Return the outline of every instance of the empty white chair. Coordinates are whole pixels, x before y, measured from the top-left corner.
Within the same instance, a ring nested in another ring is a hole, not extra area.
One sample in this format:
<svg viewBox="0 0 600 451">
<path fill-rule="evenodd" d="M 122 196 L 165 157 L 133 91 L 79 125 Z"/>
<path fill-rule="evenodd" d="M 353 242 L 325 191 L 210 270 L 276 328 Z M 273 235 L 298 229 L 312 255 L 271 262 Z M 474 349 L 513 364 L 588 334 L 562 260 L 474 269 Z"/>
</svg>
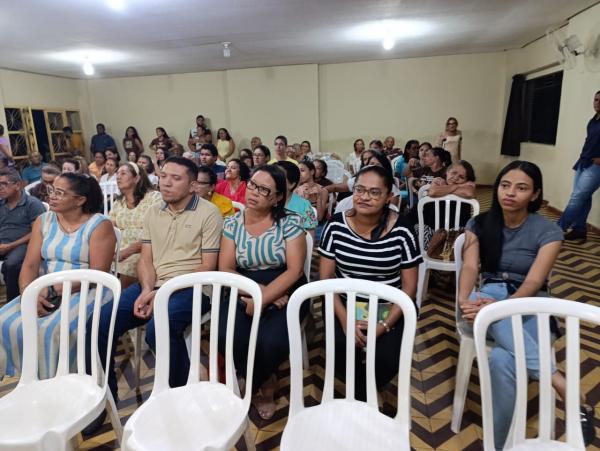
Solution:
<svg viewBox="0 0 600 451">
<path fill-rule="evenodd" d="M 474 332 L 476 352 L 478 362 L 482 404 L 483 433 L 484 451 L 494 451 L 494 410 L 492 405 L 491 382 L 486 336 L 489 326 L 496 321 L 506 318 L 511 318 L 516 370 L 516 399 L 510 434 L 504 446 L 504 450 L 538 450 L 542 451 L 561 450 L 585 450 L 580 419 L 580 320 L 600 325 L 600 308 L 578 302 L 551 298 L 531 297 L 511 299 L 493 303 L 480 310 L 474 322 Z M 567 383 L 566 396 L 566 442 L 552 441 L 552 433 L 554 418 L 553 389 L 551 383 L 551 366 L 553 350 L 551 341 L 550 316 L 564 317 L 566 332 L 566 379 Z M 539 360 L 540 365 L 539 398 L 539 428 L 537 438 L 526 439 L 527 406 L 528 398 L 527 394 L 528 376 L 526 367 L 522 319 L 524 315 L 536 316 L 538 332 Z"/>
<path fill-rule="evenodd" d="M 361 450 L 395 450 L 410 450 L 409 436 L 410 422 L 410 373 L 416 325 L 416 311 L 412 300 L 400 290 L 380 283 L 356 279 L 330 279 L 310 283 L 300 288 L 293 293 L 287 308 L 287 318 L 290 342 L 290 363 L 291 379 L 289 417 L 281 441 L 281 450 Z M 374 333 L 368 333 L 366 361 L 367 402 L 356 401 L 354 393 L 355 359 L 355 337 L 350 333 L 346 342 L 346 398 L 334 399 L 334 361 L 335 355 L 333 302 L 335 293 L 347 295 L 347 330 L 355 330 L 356 300 L 357 294 L 369 296 L 369 330 L 374 331 L 376 327 L 378 299 L 391 302 L 401 307 L 404 319 L 404 326 L 398 375 L 398 410 L 395 417 L 391 418 L 379 412 L 375 379 L 375 352 L 376 338 Z M 326 358 L 324 387 L 321 405 L 305 408 L 303 393 L 302 349 L 300 334 L 299 312 L 302 303 L 314 297 L 325 295 Z"/>
<path fill-rule="evenodd" d="M 238 211 L 239 211 L 243 212 L 245 209 L 246 208 L 244 204 L 240 203 L 241 202 L 232 201 L 232 207 Z"/>
<path fill-rule="evenodd" d="M 103 213 L 107 216 L 114 202 L 114 198 L 120 193 L 118 189 L 117 183 L 113 181 L 108 182 L 101 182 L 100 185 L 103 195 L 103 203 L 104 209 Z"/>
<path fill-rule="evenodd" d="M 467 199 L 454 195 L 449 195 L 438 198 L 424 197 L 418 201 L 418 219 L 419 223 L 418 238 L 423 260 L 419 267 L 417 293 L 416 302 L 420 309 L 423 298 L 427 293 L 429 274 L 430 269 L 445 271 L 455 271 L 455 263 L 451 261 L 444 261 L 428 257 L 425 249 L 424 236 L 424 209 L 427 204 L 434 204 L 435 214 L 434 227 L 434 231 L 443 228 L 447 230 L 458 229 L 463 205 L 471 209 L 471 216 L 476 216 L 479 212 L 479 202 L 475 199 Z M 451 205 L 455 203 L 454 221 L 451 221 Z M 444 216 L 442 217 L 440 210 L 440 205 L 444 205 Z"/>
<path fill-rule="evenodd" d="M 131 417 L 125 427 L 122 450 L 227 450 L 234 446 L 246 429 L 248 412 L 250 404 L 256 341 L 262 303 L 262 294 L 258 284 L 240 275 L 222 272 L 199 272 L 173 278 L 160 287 L 155 297 L 154 308 L 156 335 L 156 363 L 154 387 L 149 398 Z M 175 388 L 169 388 L 169 328 L 168 303 L 172 292 L 189 287 L 194 287 L 190 370 L 186 386 Z M 242 399 L 235 392 L 237 384 L 233 362 L 233 346 L 234 324 L 237 307 L 238 292 L 244 292 L 251 296 L 255 304 L 247 356 L 246 392 Z M 199 381 L 200 363 L 201 296 L 203 286 L 212 286 L 212 295 L 209 367 L 209 381 Z M 225 353 L 226 384 L 219 383 L 218 374 L 218 327 L 220 314 L 227 314 L 227 327 Z M 220 295 L 223 287 L 231 287 L 228 312 L 220 312 Z M 246 436 L 248 446 L 253 447 L 253 441 Z"/>
<path fill-rule="evenodd" d="M 0 400 L 0 449 L 15 450 L 62 450 L 68 448 L 69 441 L 102 412 L 108 403 L 110 417 L 118 439 L 121 439 L 121 426 L 115 404 L 108 386 L 108 374 L 102 375 L 99 358 L 110 361 L 110 346 L 105 356 L 98 356 L 97 340 L 102 294 L 104 289 L 111 290 L 114 300 L 108 340 L 112 340 L 114 326 L 121 290 L 120 282 L 112 275 L 96 270 L 80 269 L 57 272 L 45 275 L 32 282 L 24 291 L 21 302 L 23 333 L 23 362 L 21 378 L 16 388 Z M 62 300 L 60 308 L 60 329 L 58 366 L 56 375 L 50 379 L 38 380 L 38 352 L 45 352 L 38 349 L 38 319 L 37 308 L 38 296 L 45 287 L 62 284 Z M 69 308 L 72 289 L 74 283 L 80 283 L 76 355 L 77 373 L 70 373 L 69 342 Z M 86 374 L 85 354 L 86 314 L 90 285 L 96 285 L 92 321 L 91 355 L 99 357 L 91 359 L 91 375 Z"/>
</svg>

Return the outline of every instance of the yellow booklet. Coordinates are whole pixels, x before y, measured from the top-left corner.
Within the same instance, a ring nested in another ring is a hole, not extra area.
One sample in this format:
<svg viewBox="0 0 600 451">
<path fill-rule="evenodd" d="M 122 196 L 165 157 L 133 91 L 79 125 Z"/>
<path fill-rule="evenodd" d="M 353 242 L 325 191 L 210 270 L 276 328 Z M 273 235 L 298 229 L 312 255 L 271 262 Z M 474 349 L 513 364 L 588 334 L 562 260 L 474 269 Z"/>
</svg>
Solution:
<svg viewBox="0 0 600 451">
<path fill-rule="evenodd" d="M 368 317 L 369 303 L 361 301 L 356 301 L 356 320 L 368 321 Z M 378 305 L 377 321 L 386 321 L 390 314 L 392 303 L 383 303 L 379 302 Z"/>
</svg>

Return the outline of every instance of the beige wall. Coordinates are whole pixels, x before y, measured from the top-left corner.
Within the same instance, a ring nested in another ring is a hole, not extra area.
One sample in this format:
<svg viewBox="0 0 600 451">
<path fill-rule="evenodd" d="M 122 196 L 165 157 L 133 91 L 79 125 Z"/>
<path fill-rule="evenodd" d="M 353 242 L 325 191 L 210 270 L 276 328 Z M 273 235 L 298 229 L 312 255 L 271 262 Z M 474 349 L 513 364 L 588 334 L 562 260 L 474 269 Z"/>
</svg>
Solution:
<svg viewBox="0 0 600 451">
<path fill-rule="evenodd" d="M 571 192 L 574 172 L 570 169 L 578 158 L 585 139 L 587 122 L 593 115 L 592 101 L 595 92 L 600 91 L 600 73 L 589 73 L 584 67 L 583 57 L 578 57 L 578 67 L 564 71 L 561 98 L 561 103 L 556 145 L 552 146 L 526 143 L 521 144 L 521 159 L 532 161 L 541 167 L 545 181 L 545 197 L 551 205 L 561 210 L 566 206 Z M 540 39 L 527 47 L 507 53 L 507 77 L 505 83 L 507 90 L 506 103 L 510 90 L 510 82 L 512 75 L 529 71 L 552 63 L 554 59 L 545 39 Z M 567 35 L 577 34 L 582 42 L 586 42 L 590 29 L 600 21 L 600 4 L 571 19 L 566 29 Z M 600 226 L 600 192 L 596 192 L 593 201 L 593 208 L 588 219 L 589 223 Z M 501 167 L 512 159 L 503 156 L 500 161 Z"/>
</svg>

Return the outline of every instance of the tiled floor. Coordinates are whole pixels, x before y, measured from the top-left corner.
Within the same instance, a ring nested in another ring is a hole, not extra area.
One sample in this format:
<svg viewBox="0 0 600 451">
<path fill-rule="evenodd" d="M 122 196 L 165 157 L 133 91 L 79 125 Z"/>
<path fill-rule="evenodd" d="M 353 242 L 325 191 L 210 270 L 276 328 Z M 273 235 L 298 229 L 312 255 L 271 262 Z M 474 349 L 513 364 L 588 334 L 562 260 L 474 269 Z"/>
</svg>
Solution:
<svg viewBox="0 0 600 451">
<path fill-rule="evenodd" d="M 432 288 L 428 301 L 424 302 L 418 324 L 411 383 L 412 415 L 411 446 L 417 450 L 480 450 L 482 437 L 477 370 L 473 369 L 461 431 L 455 435 L 450 429 L 451 409 L 458 351 L 454 319 L 453 288 Z M 551 278 L 552 294 L 556 296 L 600 306 L 600 237 L 592 235 L 585 244 L 565 243 Z M 134 387 L 134 377 L 128 353 L 123 345 L 118 351 L 117 368 L 119 375 L 119 412 L 123 423 L 148 396 L 153 384 L 153 356 L 149 351 L 144 354 L 141 386 L 138 392 Z M 278 449 L 282 430 L 287 420 L 289 388 L 289 370 L 286 362 L 279 370 L 278 410 L 271 421 L 263 421 L 252 407 L 250 413 L 251 429 L 258 450 Z M 600 419 L 600 327 L 583 329 L 581 386 L 591 404 L 596 406 L 596 418 Z M 311 367 L 305 374 L 307 402 L 317 402 L 320 397 L 324 372 L 324 359 L 322 325 L 318 317 L 312 330 L 309 351 Z M 106 423 L 98 434 L 81 442 L 81 449 L 105 450 L 116 449 L 118 445 L 109 423 Z M 383 394 L 383 411 L 393 413 L 395 404 L 394 386 L 390 385 Z M 564 338 L 557 343 L 559 368 L 564 362 Z M 7 379 L 0 386 L 0 394 L 10 391 L 17 379 Z M 489 205 L 490 193 L 488 189 L 479 195 L 483 210 Z M 530 401 L 537 405 L 536 393 L 533 388 L 530 392 Z M 600 449 L 600 439 L 587 449 Z M 535 406 L 530 416 L 532 426 L 536 419 Z M 563 425 L 558 420 L 557 431 L 563 434 Z M 559 409 L 558 418 L 564 417 Z M 337 389 L 341 391 L 343 386 L 338 384 Z"/>
</svg>

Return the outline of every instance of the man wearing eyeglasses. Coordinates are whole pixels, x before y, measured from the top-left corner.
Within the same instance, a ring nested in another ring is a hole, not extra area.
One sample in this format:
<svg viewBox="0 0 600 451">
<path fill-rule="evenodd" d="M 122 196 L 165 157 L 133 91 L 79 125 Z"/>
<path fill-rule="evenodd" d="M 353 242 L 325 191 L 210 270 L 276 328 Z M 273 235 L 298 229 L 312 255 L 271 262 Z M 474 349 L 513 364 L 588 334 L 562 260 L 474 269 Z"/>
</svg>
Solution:
<svg viewBox="0 0 600 451">
<path fill-rule="evenodd" d="M 22 180 L 18 172 L 13 169 L 2 169 L 0 173 L 0 259 L 2 263 L 1 271 L 6 285 L 6 295 L 8 302 L 20 294 L 18 280 L 31 233 L 31 227 L 34 220 L 46 210 L 43 204 L 37 199 L 29 195 L 22 190 Z"/>
</svg>

